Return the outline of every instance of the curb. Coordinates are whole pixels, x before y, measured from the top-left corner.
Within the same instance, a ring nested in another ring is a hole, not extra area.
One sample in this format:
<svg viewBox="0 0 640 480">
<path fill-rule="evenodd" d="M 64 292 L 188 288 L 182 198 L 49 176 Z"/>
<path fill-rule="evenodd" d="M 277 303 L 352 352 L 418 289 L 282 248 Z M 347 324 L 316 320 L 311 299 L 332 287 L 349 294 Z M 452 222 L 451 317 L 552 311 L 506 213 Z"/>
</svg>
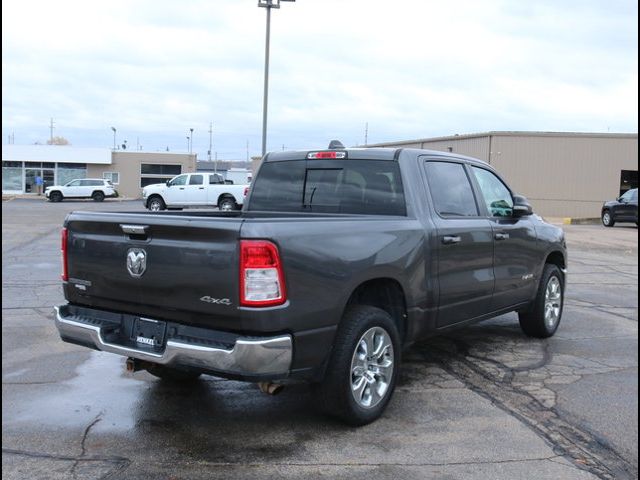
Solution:
<svg viewBox="0 0 640 480">
<path fill-rule="evenodd" d="M 568 225 L 590 225 L 599 224 L 602 220 L 599 218 L 595 218 L 589 217 L 585 218 L 581 218 L 563 217 L 563 224 Z"/>
</svg>

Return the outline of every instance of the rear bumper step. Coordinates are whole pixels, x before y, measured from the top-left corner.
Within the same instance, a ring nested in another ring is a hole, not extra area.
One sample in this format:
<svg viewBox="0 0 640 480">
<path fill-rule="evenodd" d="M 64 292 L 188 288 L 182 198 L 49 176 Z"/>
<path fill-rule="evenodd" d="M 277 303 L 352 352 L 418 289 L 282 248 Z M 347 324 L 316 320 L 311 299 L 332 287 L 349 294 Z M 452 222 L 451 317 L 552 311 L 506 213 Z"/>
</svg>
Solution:
<svg viewBox="0 0 640 480">
<path fill-rule="evenodd" d="M 119 323 L 104 318 L 111 312 L 101 312 L 96 310 L 67 305 L 55 306 L 55 323 L 60 335 L 63 340 L 88 346 L 99 350 L 172 367 L 190 367 L 238 376 L 261 376 L 270 375 L 279 376 L 286 375 L 291 367 L 292 357 L 292 338 L 289 334 L 272 337 L 237 337 L 233 345 L 227 347 L 206 345 L 214 342 L 191 341 L 184 337 L 177 339 L 168 338 L 162 350 L 140 347 L 130 344 L 119 344 L 110 338 L 115 338 L 112 332 L 119 329 Z"/>
</svg>

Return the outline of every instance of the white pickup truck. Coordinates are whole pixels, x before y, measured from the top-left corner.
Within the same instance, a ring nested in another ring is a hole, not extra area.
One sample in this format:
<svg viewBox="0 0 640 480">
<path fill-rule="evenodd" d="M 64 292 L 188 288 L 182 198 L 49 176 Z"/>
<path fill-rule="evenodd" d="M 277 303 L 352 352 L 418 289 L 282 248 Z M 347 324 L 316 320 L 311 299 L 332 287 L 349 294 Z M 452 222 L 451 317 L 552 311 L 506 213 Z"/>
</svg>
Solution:
<svg viewBox="0 0 640 480">
<path fill-rule="evenodd" d="M 248 190 L 249 185 L 241 185 L 227 184 L 221 174 L 214 173 L 197 173 L 181 174 L 164 183 L 149 185 L 143 188 L 142 196 L 144 206 L 151 211 L 160 211 L 166 209 L 192 207 L 215 206 L 224 211 L 237 210 L 241 209 L 244 202 L 244 198 Z"/>
</svg>

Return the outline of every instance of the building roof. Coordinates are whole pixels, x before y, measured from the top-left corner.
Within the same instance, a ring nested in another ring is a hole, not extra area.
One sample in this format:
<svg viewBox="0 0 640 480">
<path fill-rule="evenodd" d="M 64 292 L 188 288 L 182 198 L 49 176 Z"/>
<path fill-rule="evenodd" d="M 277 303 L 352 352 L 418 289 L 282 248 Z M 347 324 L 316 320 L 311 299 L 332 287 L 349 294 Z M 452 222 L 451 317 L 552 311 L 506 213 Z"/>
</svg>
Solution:
<svg viewBox="0 0 640 480">
<path fill-rule="evenodd" d="M 553 132 L 531 131 L 489 131 L 489 132 L 465 134 L 458 134 L 446 136 L 397 141 L 398 142 L 386 142 L 374 144 L 368 144 L 367 147 L 375 147 L 398 146 L 405 144 L 412 144 L 439 141 L 446 141 L 493 136 L 536 136 L 559 137 L 593 137 L 616 138 L 638 138 L 638 133 L 600 133 L 578 132 Z"/>
<path fill-rule="evenodd" d="M 81 163 L 94 164 L 112 164 L 111 148 L 90 148 L 55 145 L 2 145 L 2 161 L 24 161 L 47 162 Z"/>
</svg>

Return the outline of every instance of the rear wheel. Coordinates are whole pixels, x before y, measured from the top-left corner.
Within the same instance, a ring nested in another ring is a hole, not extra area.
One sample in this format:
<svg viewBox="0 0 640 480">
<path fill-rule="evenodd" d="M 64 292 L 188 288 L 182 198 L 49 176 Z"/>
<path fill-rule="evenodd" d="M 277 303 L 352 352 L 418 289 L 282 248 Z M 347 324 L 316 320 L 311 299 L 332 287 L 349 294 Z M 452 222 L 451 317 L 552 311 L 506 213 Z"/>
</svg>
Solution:
<svg viewBox="0 0 640 480">
<path fill-rule="evenodd" d="M 190 371 L 172 368 L 157 364 L 150 364 L 144 369 L 152 375 L 166 381 L 177 382 L 192 382 L 196 380 L 200 377 L 201 373 L 199 372 Z"/>
<path fill-rule="evenodd" d="M 105 196 L 103 192 L 99 191 L 95 191 L 92 195 L 92 199 L 97 202 L 101 202 L 104 200 Z"/>
<path fill-rule="evenodd" d="M 546 264 L 544 268 L 543 273 L 536 297 L 528 311 L 519 313 L 519 323 L 524 333 L 529 336 L 539 338 L 547 338 L 552 336 L 556 331 L 560 323 L 563 309 L 564 289 L 564 279 L 562 274 L 557 266 L 553 264 Z"/>
<path fill-rule="evenodd" d="M 63 196 L 60 192 L 56 191 L 50 193 L 49 198 L 51 202 L 60 202 L 63 200 Z"/>
<path fill-rule="evenodd" d="M 396 325 L 388 313 L 378 308 L 358 305 L 349 308 L 346 312 L 336 335 L 336 339 L 325 377 L 321 383 L 314 386 L 314 390 L 319 399 L 318 403 L 325 412 L 349 424 L 358 426 L 370 423 L 380 417 L 391 399 L 395 386 L 400 364 L 400 339 Z"/>
<path fill-rule="evenodd" d="M 611 213 L 609 210 L 605 210 L 602 214 L 602 222 L 604 226 L 608 227 L 612 227 L 616 224 Z"/>
<path fill-rule="evenodd" d="M 165 210 L 166 206 L 164 202 L 161 197 L 155 196 L 148 200 L 148 210 L 153 211 L 160 211 Z"/>
<path fill-rule="evenodd" d="M 234 198 L 230 197 L 223 197 L 219 202 L 218 206 L 219 210 L 224 211 L 230 211 L 237 210 L 238 208 L 237 203 L 236 203 Z"/>
</svg>

